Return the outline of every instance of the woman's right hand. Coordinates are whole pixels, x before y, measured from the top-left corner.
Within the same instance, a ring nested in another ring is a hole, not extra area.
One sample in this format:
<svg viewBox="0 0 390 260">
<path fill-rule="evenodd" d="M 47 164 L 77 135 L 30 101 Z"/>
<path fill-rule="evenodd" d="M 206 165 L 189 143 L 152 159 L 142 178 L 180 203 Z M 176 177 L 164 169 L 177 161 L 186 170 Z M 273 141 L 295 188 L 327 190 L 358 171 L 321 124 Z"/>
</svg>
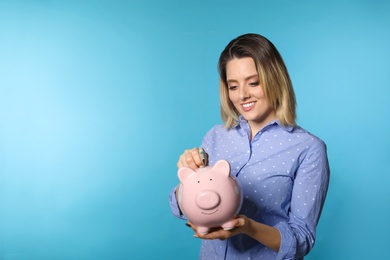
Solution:
<svg viewBox="0 0 390 260">
<path fill-rule="evenodd" d="M 190 168 L 193 170 L 195 170 L 199 168 L 200 167 L 204 166 L 204 162 L 202 160 L 199 152 L 199 148 L 194 148 L 190 150 L 185 150 L 183 154 L 179 157 L 179 162 L 178 160 L 177 166 L 178 168 L 185 167 Z"/>
</svg>

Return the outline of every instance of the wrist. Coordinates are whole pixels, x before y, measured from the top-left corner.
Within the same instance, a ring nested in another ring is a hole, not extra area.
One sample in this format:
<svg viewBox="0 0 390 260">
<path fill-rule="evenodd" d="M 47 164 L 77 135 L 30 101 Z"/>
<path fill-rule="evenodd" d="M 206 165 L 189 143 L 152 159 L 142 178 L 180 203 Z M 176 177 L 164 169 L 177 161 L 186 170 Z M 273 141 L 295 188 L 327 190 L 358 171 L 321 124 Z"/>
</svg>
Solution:
<svg viewBox="0 0 390 260">
<path fill-rule="evenodd" d="M 253 238 L 255 237 L 258 228 L 257 225 L 258 223 L 252 219 L 250 218 L 246 218 L 246 223 L 244 231 L 245 234 Z"/>
<path fill-rule="evenodd" d="M 258 241 L 262 244 L 275 251 L 276 252 L 278 252 L 281 242 L 281 237 L 279 231 L 275 228 L 256 221 L 248 218 L 247 220 L 247 224 L 245 230 L 245 234 Z"/>
</svg>

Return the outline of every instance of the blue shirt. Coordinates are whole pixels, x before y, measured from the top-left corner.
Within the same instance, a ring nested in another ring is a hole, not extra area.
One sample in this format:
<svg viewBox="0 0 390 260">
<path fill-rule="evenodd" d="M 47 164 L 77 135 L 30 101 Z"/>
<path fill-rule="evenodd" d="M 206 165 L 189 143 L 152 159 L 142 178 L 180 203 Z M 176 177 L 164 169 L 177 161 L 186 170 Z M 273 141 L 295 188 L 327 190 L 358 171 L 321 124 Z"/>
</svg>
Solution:
<svg viewBox="0 0 390 260">
<path fill-rule="evenodd" d="M 236 176 L 240 182 L 244 192 L 244 201 L 240 213 L 259 222 L 277 228 L 281 235 L 281 245 L 278 253 L 270 249 L 248 236 L 240 234 L 226 240 L 202 240 L 199 259 L 302 259 L 311 249 L 315 243 L 316 228 L 327 192 L 329 180 L 329 168 L 325 143 L 321 140 L 298 126 L 283 126 L 277 121 L 272 122 L 266 126 L 255 135 L 252 141 L 250 141 L 250 130 L 247 121 L 241 117 L 238 124 L 229 130 L 221 125 L 214 126 L 203 139 L 202 146 L 209 155 L 209 165 L 213 165 L 217 161 L 223 159 L 229 161 L 231 168 L 231 174 Z M 173 189 L 170 195 L 170 203 L 173 214 L 178 217 L 183 218 L 179 211 Z"/>
</svg>

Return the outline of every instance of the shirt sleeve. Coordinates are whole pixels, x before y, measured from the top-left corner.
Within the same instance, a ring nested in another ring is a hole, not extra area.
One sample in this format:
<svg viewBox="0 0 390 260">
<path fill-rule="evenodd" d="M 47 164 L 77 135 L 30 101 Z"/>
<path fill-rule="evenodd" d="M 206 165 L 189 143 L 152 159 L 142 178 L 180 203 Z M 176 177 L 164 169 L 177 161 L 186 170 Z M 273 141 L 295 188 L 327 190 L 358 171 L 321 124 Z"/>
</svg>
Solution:
<svg viewBox="0 0 390 260">
<path fill-rule="evenodd" d="M 172 189 L 169 195 L 169 201 L 171 210 L 174 216 L 181 219 L 186 220 L 186 218 L 182 213 L 179 208 L 176 197 L 175 193 L 177 188 L 178 187 L 176 187 Z"/>
<path fill-rule="evenodd" d="M 316 228 L 325 200 L 329 182 L 330 171 L 327 156 L 325 143 L 318 139 L 314 139 L 317 140 L 308 148 L 307 153 L 303 155 L 295 175 L 294 183 L 291 200 L 291 205 L 289 213 L 289 218 L 288 222 L 280 222 L 275 226 L 279 231 L 281 235 L 281 243 L 277 259 L 295 259 L 305 256 L 311 249 L 314 245 L 316 233 Z"/>
</svg>

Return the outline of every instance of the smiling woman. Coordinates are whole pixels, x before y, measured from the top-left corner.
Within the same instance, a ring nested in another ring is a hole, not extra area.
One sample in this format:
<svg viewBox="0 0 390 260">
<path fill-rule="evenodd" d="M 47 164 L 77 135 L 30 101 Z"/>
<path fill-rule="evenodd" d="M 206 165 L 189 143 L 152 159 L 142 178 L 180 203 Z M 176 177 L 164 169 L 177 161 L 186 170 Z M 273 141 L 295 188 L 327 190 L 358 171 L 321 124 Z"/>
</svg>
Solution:
<svg viewBox="0 0 390 260">
<path fill-rule="evenodd" d="M 316 227 L 324 204 L 329 182 L 329 168 L 325 143 L 320 139 L 295 124 L 295 96 L 287 70 L 280 55 L 272 43 L 262 36 L 255 34 L 245 34 L 231 41 L 223 51 L 219 60 L 221 107 L 221 114 L 224 125 L 217 125 L 210 130 L 203 139 L 202 148 L 207 152 L 210 166 L 221 160 L 227 160 L 231 166 L 231 175 L 236 177 L 243 188 L 244 200 L 239 216 L 235 220 L 234 228 L 228 230 L 217 228 L 206 234 L 200 232 L 193 222 L 189 224 L 195 232 L 194 236 L 203 239 L 199 259 L 225 259 L 229 258 L 252 259 L 262 257 L 266 259 L 302 259 L 313 248 L 316 235 Z M 179 157 L 178 168 L 185 167 L 195 170 L 202 165 L 198 149 L 187 150 Z M 185 218 L 177 207 L 176 187 L 170 194 L 171 211 L 179 218 Z"/>
<path fill-rule="evenodd" d="M 264 37 L 256 37 L 256 35 L 249 34 L 240 38 L 241 45 L 234 41 L 229 44 L 222 53 L 219 62 L 220 84 L 221 110 L 222 118 L 226 126 L 232 126 L 236 124 L 240 113 L 237 107 L 233 104 L 230 96 L 232 88 L 231 83 L 234 82 L 233 87 L 238 87 L 239 83 L 238 79 L 245 80 L 248 85 L 255 87 L 260 84 L 262 87 L 257 90 L 262 92 L 261 96 L 264 95 L 267 105 L 272 108 L 283 125 L 295 125 L 296 111 L 296 103 L 295 96 L 290 77 L 281 55 L 273 44 Z"/>
<path fill-rule="evenodd" d="M 228 62 L 226 67 L 229 98 L 238 113 L 242 115 L 246 118 L 251 129 L 251 139 L 253 138 L 253 134 L 256 133 L 268 123 L 276 119 L 276 112 L 270 105 L 259 82 L 259 78 L 255 64 L 252 58 L 242 58 L 238 59 L 236 58 Z"/>
<path fill-rule="evenodd" d="M 220 121 L 217 63 L 221 51 L 233 37 L 251 31 L 260 32 L 271 39 L 281 53 L 290 73 L 299 105 L 297 122 L 326 141 L 333 177 L 316 234 L 316 245 L 304 260 L 388 259 L 388 231 L 390 227 L 390 173 L 390 140 L 389 135 L 390 83 L 390 1 L 376 0 L 342 1 L 306 1 L 304 5 L 291 1 L 226 1 L 223 5 L 216 1 L 135 0 L 131 1 L 84 0 L 0 0 L 0 258 L 24 260 L 45 259 L 196 259 L 201 241 L 192 237 L 192 231 L 172 215 L 164 195 L 178 182 L 176 164 L 178 155 L 187 147 L 210 146 L 212 141 L 220 142 L 216 151 L 207 150 L 214 165 L 218 153 L 231 164 L 233 174 L 239 172 L 247 195 L 242 213 L 262 222 L 262 214 L 276 209 L 277 197 L 281 198 L 278 189 L 281 185 L 273 176 L 285 177 L 287 166 L 300 152 L 286 149 L 305 135 L 290 133 L 290 122 L 278 135 L 268 125 L 249 143 L 249 138 L 240 140 L 245 124 L 237 113 L 228 133 L 223 127 L 213 130 L 201 144 L 205 132 Z M 260 84 L 270 104 L 274 106 L 271 78 L 258 73 Z M 265 67 L 272 61 L 266 58 L 260 63 L 253 54 L 252 59 L 264 75 L 271 75 Z M 304 211 L 311 197 L 301 196 L 302 203 L 291 212 Z M 280 148 L 290 152 L 290 157 L 275 150 Z M 230 102 L 226 85 L 226 103 L 235 108 Z M 305 156 L 306 146 L 296 147 Z M 278 100 L 281 106 L 292 104 L 284 100 Z M 256 166 L 248 167 L 258 159 Z M 379 223 L 373 229 L 371 223 Z M 279 75 L 276 79 L 287 80 Z"/>
</svg>

